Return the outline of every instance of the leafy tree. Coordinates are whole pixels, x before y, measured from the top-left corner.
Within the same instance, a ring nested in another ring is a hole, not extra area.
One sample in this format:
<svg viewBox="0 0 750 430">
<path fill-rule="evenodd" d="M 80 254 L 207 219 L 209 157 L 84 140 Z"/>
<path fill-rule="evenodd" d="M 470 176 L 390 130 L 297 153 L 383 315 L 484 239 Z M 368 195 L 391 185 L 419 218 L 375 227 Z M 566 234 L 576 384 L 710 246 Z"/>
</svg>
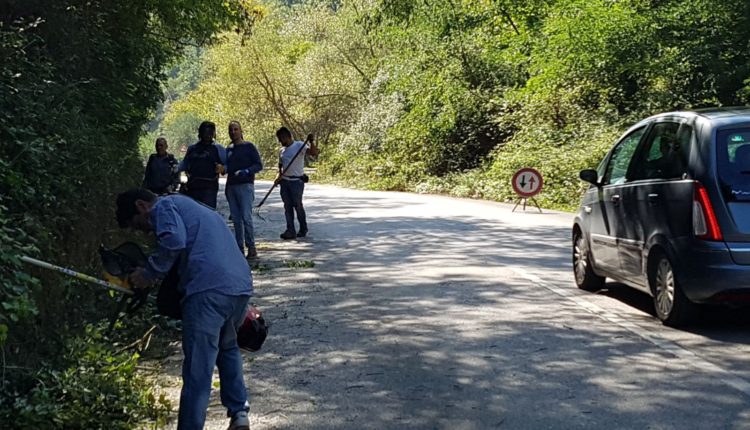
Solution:
<svg viewBox="0 0 750 430">
<path fill-rule="evenodd" d="M 235 27 L 247 32 L 258 13 L 254 5 L 246 1 L 170 0 L 138 0 L 127 2 L 108 0 L 72 0 L 64 2 L 6 0 L 0 7 L 0 83 L 0 308 L 0 343 L 4 366 L 15 370 L 2 373 L 4 390 L 0 394 L 0 423 L 21 428 L 36 427 L 40 419 L 50 427 L 123 427 L 130 418 L 105 412 L 120 408 L 147 413 L 152 418 L 158 413 L 154 399 L 147 401 L 133 384 L 133 395 L 105 397 L 112 409 L 90 410 L 90 421 L 81 421 L 77 415 L 115 384 L 124 389 L 129 376 L 124 373 L 112 379 L 106 362 L 126 365 L 127 357 L 113 355 L 109 340 L 100 338 L 82 352 L 102 364 L 83 375 L 69 370 L 77 357 L 69 347 L 88 335 L 84 330 L 111 311 L 112 299 L 103 293 L 21 265 L 19 255 L 28 254 L 66 266 L 95 269 L 96 247 L 104 240 L 113 240 L 112 204 L 114 192 L 139 183 L 143 167 L 138 155 L 138 138 L 161 98 L 165 71 L 186 46 L 209 42 L 220 29 Z M 86 387 L 78 401 L 69 403 L 44 395 L 44 388 L 63 382 L 71 385 L 79 376 Z"/>
<path fill-rule="evenodd" d="M 228 37 L 204 56 L 210 62 L 197 89 L 173 107 L 174 118 L 188 111 L 202 117 L 241 118 L 250 126 L 266 157 L 272 157 L 276 147 L 271 132 L 282 123 L 299 133 L 314 130 L 325 137 L 326 145 L 320 159 L 321 172 L 341 182 L 372 188 L 432 190 L 510 200 L 508 178 L 519 165 L 544 166 L 550 205 L 570 208 L 577 199 L 577 169 L 594 165 L 620 130 L 636 119 L 659 111 L 744 103 L 750 93 L 748 2 L 701 0 L 693 2 L 642 0 L 499 0 L 490 2 L 378 0 L 351 0 L 340 2 L 314 0 L 300 2 L 267 2 L 263 21 L 249 37 Z M 544 154 L 555 154 L 559 161 L 549 162 Z"/>
</svg>

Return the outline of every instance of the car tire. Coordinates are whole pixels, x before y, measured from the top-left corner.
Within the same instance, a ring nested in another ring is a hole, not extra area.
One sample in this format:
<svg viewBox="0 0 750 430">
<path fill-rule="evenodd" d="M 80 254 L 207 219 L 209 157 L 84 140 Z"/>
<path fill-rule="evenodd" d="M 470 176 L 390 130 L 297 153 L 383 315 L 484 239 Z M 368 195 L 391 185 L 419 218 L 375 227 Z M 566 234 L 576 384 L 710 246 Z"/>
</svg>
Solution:
<svg viewBox="0 0 750 430">
<path fill-rule="evenodd" d="M 652 293 L 654 305 L 657 317 L 661 320 L 664 325 L 672 327 L 679 327 L 687 325 L 694 319 L 697 312 L 697 305 L 692 302 L 685 296 L 677 279 L 672 263 L 664 253 L 659 253 L 654 259 L 649 274 L 649 282 Z"/>
<path fill-rule="evenodd" d="M 605 281 L 605 277 L 597 275 L 592 269 L 589 248 L 587 243 L 583 235 L 579 230 L 575 230 L 573 240 L 573 266 L 575 281 L 578 288 L 587 291 L 596 291 L 601 289 L 604 285 Z"/>
</svg>

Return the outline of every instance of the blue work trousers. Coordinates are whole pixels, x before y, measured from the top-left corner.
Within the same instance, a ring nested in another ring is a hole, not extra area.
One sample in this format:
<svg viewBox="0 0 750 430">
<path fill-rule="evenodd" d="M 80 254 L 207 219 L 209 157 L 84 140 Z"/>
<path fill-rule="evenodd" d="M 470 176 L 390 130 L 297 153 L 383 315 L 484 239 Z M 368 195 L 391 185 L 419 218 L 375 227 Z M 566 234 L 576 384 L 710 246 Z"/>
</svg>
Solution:
<svg viewBox="0 0 750 430">
<path fill-rule="evenodd" d="M 305 210 L 302 203 L 304 188 L 304 183 L 300 180 L 282 180 L 280 184 L 280 194 L 283 202 L 286 221 L 286 231 L 296 233 L 294 219 L 294 213 L 296 212 L 299 223 L 300 231 L 307 232 L 308 229 Z"/>
<path fill-rule="evenodd" d="M 213 189 L 209 188 L 207 189 L 188 189 L 188 192 L 186 194 L 195 200 L 204 204 L 208 206 L 213 209 L 216 209 L 217 205 L 217 199 L 218 189 Z"/>
<path fill-rule="evenodd" d="M 252 211 L 254 200 L 254 183 L 244 183 L 242 184 L 226 185 L 226 194 L 234 227 L 235 238 L 240 249 L 243 250 L 245 246 L 251 249 L 255 247 Z"/>
<path fill-rule="evenodd" d="M 183 383 L 180 400 L 178 430 L 200 430 L 204 427 L 212 384 L 213 371 L 215 366 L 219 368 L 221 402 L 227 409 L 230 417 L 241 411 L 248 411 L 249 407 L 243 374 L 243 362 L 237 342 L 237 329 L 242 323 L 246 315 L 249 295 L 237 296 L 230 296 L 212 291 L 205 291 L 187 296 L 182 303 L 183 324 L 182 335 L 184 358 L 182 371 Z"/>
</svg>

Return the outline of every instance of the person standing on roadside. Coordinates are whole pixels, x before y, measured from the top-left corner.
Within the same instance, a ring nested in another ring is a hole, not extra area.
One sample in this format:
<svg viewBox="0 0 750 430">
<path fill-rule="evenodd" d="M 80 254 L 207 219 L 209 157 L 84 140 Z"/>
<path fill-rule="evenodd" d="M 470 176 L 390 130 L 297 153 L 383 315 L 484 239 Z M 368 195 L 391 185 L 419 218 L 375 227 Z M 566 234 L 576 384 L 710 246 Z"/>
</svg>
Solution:
<svg viewBox="0 0 750 430">
<path fill-rule="evenodd" d="M 254 199 L 254 185 L 255 175 L 263 169 L 262 161 L 259 152 L 254 144 L 244 140 L 241 126 L 239 122 L 233 121 L 228 124 L 228 131 L 231 143 L 227 149 L 226 165 L 228 174 L 225 192 L 229 205 L 231 217 L 234 225 L 234 233 L 239 249 L 244 253 L 244 249 L 247 248 L 247 259 L 257 258 L 257 252 L 255 244 L 252 211 Z"/>
<path fill-rule="evenodd" d="M 305 237 L 309 231 L 306 219 L 306 213 L 302 202 L 305 182 L 304 161 L 307 155 L 314 157 L 320 153 L 314 142 L 313 135 L 309 135 L 306 142 L 294 141 L 291 132 L 286 127 L 282 127 L 276 131 L 276 137 L 282 146 L 280 153 L 279 171 L 273 184 L 280 184 L 280 192 L 284 207 L 286 223 L 286 230 L 279 236 L 286 241 L 298 237 Z M 295 230 L 294 215 L 296 211 L 299 224 L 299 231 Z"/>
<path fill-rule="evenodd" d="M 179 182 L 178 167 L 178 163 L 175 157 L 171 154 L 167 152 L 168 146 L 167 140 L 163 137 L 158 137 L 155 142 L 156 153 L 150 155 L 146 165 L 143 183 L 143 187 L 158 195 L 167 194 L 176 191 Z"/>
<path fill-rule="evenodd" d="M 215 124 L 209 121 L 205 121 L 199 125 L 198 133 L 199 141 L 188 148 L 185 156 L 178 170 L 186 172 L 188 179 L 185 190 L 185 194 L 216 210 L 219 185 L 219 176 L 225 172 L 226 156 L 225 148 L 215 142 L 216 128 Z"/>
<path fill-rule="evenodd" d="M 178 424 L 178 430 L 199 430 L 204 426 L 212 385 L 213 367 L 219 368 L 221 402 L 227 408 L 230 419 L 229 430 L 249 430 L 247 393 L 243 373 L 243 362 L 237 342 L 237 330 L 241 325 L 247 312 L 248 301 L 253 292 L 251 271 L 243 256 L 235 246 L 225 246 L 232 241 L 232 234 L 221 215 L 188 197 L 178 194 L 158 197 L 146 189 L 132 189 L 118 195 L 116 201 L 116 219 L 120 227 L 156 233 L 157 246 L 144 268 L 137 269 L 128 279 L 135 288 L 143 288 L 165 277 L 176 261 L 179 278 L 178 290 L 185 295 L 180 303 L 182 318 L 182 347 L 184 354 L 182 370 L 183 385 L 181 391 Z"/>
</svg>

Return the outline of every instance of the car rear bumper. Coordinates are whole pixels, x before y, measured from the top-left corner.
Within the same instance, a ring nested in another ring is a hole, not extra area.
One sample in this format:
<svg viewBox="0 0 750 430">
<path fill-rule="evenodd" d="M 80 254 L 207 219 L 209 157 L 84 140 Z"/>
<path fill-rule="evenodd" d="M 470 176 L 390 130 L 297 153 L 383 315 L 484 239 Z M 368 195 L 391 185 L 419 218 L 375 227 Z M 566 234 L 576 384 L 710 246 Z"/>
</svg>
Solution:
<svg viewBox="0 0 750 430">
<path fill-rule="evenodd" d="M 674 243 L 679 267 L 679 281 L 685 294 L 691 301 L 705 303 L 750 303 L 750 265 L 739 265 L 735 263 L 727 246 L 724 242 L 714 242 L 702 241 L 691 238 L 687 238 Z"/>
</svg>

